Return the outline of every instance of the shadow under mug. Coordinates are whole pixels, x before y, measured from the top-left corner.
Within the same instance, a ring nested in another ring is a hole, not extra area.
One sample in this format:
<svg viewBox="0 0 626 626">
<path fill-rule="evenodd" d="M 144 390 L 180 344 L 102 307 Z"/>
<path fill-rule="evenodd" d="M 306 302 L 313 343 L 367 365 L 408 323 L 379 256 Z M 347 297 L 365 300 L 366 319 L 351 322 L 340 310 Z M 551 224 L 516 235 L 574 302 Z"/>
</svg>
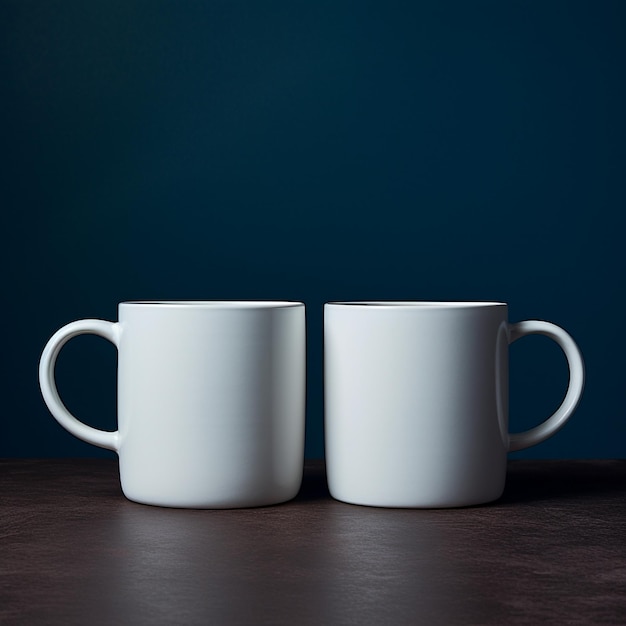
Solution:
<svg viewBox="0 0 626 626">
<path fill-rule="evenodd" d="M 349 503 L 385 507 L 454 507 L 484 503 L 501 497 L 505 483 L 507 452 L 522 449 L 542 442 L 560 429 L 573 413 L 581 397 L 584 384 L 584 366 L 581 354 L 573 339 L 561 328 L 548 322 L 535 320 L 509 324 L 507 304 L 496 302 L 363 302 L 326 303 L 324 324 L 325 449 L 328 484 L 332 497 Z M 557 342 L 564 352 L 569 366 L 570 379 L 566 397 L 553 415 L 536 427 L 518 434 L 508 433 L 508 345 L 522 336 L 542 333 Z"/>
<path fill-rule="evenodd" d="M 153 505 L 199 508 L 229 508 L 275 504 L 293 498 L 299 490 L 303 473 L 305 413 L 305 305 L 297 302 L 235 301 L 165 301 L 161 302 L 126 302 L 119 304 L 119 322 L 89 319 L 69 323 L 52 336 L 42 354 L 39 371 L 41 393 L 51 413 L 62 426 L 81 440 L 118 452 L 122 491 L 130 500 Z M 107 433 L 84 424 L 71 415 L 60 399 L 54 379 L 54 366 L 61 347 L 71 338 L 86 333 L 100 335 L 118 347 L 118 431 Z"/>
</svg>

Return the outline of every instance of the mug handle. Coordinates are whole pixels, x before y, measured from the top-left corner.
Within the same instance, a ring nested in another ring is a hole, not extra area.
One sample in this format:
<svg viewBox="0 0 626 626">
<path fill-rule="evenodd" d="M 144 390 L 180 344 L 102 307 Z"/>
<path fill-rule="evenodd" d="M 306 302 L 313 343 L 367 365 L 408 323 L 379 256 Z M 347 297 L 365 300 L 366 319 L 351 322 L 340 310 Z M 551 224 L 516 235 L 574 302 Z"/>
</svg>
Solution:
<svg viewBox="0 0 626 626">
<path fill-rule="evenodd" d="M 509 344 L 524 336 L 534 334 L 544 335 L 554 340 L 562 349 L 567 359 L 569 370 L 569 384 L 564 400 L 554 414 L 537 426 L 522 432 L 509 435 L 509 451 L 515 451 L 527 448 L 542 442 L 554 434 L 565 424 L 579 404 L 584 386 L 585 376 L 584 364 L 581 352 L 571 336 L 562 328 L 549 322 L 537 320 L 529 320 L 509 325 Z"/>
<path fill-rule="evenodd" d="M 119 324 L 99 319 L 84 319 L 67 324 L 60 329 L 50 338 L 43 351 L 39 366 L 39 382 L 43 398 L 48 408 L 57 421 L 67 430 L 78 438 L 82 440 L 102 448 L 118 451 L 118 431 L 109 432 L 100 430 L 84 424 L 71 414 L 61 400 L 57 389 L 54 374 L 55 364 L 59 353 L 64 344 L 74 337 L 83 334 L 93 334 L 106 338 L 119 349 Z"/>
</svg>

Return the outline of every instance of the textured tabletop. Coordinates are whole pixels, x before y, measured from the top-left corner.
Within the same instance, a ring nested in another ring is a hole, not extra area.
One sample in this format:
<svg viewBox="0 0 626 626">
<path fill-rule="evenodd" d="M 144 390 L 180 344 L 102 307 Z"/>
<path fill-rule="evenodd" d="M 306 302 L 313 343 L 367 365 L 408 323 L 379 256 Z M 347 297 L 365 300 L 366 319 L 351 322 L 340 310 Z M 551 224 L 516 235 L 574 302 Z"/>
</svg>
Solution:
<svg viewBox="0 0 626 626">
<path fill-rule="evenodd" d="M 308 462 L 300 496 L 287 504 L 256 509 L 217 511 L 167 509 L 134 504 L 122 497 L 115 460 L 78 459 L 0 460 L 0 624 L 445 624 L 626 624 L 626 461 L 511 461 L 505 495 L 492 505 L 452 510 L 396 510 L 353 506 L 332 500 L 328 495 L 322 462 Z"/>
</svg>

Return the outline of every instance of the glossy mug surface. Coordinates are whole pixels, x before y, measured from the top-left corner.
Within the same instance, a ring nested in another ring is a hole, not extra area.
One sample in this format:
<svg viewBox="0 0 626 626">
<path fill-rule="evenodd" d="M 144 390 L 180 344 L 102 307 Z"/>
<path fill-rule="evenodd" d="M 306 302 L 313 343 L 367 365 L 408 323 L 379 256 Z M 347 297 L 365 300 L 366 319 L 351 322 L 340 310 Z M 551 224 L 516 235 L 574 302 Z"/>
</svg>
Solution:
<svg viewBox="0 0 626 626">
<path fill-rule="evenodd" d="M 559 326 L 538 320 L 509 324 L 506 303 L 490 302 L 341 302 L 325 304 L 324 336 L 326 468 L 330 493 L 336 499 L 355 504 L 390 507 L 455 507 L 484 503 L 501 497 L 505 482 L 507 452 L 528 447 L 545 440 L 563 426 L 579 403 L 584 383 L 584 368 L 581 354 L 571 337 Z M 527 334 L 544 334 L 556 341 L 566 354 L 570 373 L 569 388 L 560 408 L 542 424 L 528 431 L 511 435 L 508 431 L 508 344 Z"/>
<path fill-rule="evenodd" d="M 59 423 L 81 440 L 118 452 L 122 490 L 129 499 L 142 503 L 175 507 L 212 508 L 248 507 L 278 503 L 294 498 L 300 487 L 303 469 L 305 412 L 305 304 L 294 302 L 269 302 L 165 301 L 161 302 L 127 302 L 119 304 L 119 323 L 91 319 L 70 323 L 54 334 L 45 348 L 40 363 L 40 384 L 45 403 Z M 87 332 L 109 339 L 118 349 L 118 431 L 104 432 L 83 424 L 68 412 L 59 397 L 54 380 L 54 366 L 59 351 L 70 338 Z"/>
</svg>

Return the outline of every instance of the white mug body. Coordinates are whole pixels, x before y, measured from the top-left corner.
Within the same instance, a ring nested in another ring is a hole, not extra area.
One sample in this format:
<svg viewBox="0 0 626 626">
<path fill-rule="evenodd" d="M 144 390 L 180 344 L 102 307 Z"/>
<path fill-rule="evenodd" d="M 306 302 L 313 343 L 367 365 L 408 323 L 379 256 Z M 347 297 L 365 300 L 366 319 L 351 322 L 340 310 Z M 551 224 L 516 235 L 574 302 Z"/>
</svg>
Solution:
<svg viewBox="0 0 626 626">
<path fill-rule="evenodd" d="M 325 306 L 325 429 L 327 475 L 330 493 L 336 499 L 355 504 L 392 507 L 455 507 L 482 503 L 498 498 L 504 489 L 508 440 L 508 360 L 507 305 L 500 303 L 371 303 L 330 303 Z"/>
<path fill-rule="evenodd" d="M 303 305 L 290 306 L 253 303 L 177 304 L 128 303 L 119 305 L 120 335 L 118 379 L 121 487 L 128 499 L 164 505 L 221 507 L 252 506 L 276 503 L 293 498 L 300 487 L 303 466 L 305 373 L 305 314 Z"/>
<path fill-rule="evenodd" d="M 231 508 L 274 504 L 294 498 L 300 487 L 303 469 L 305 412 L 305 308 L 301 302 L 205 302 L 173 301 L 169 302 L 126 302 L 119 305 L 119 323 L 110 325 L 118 350 L 118 432 L 106 434 L 79 423 L 73 416 L 64 416 L 49 402 L 42 382 L 44 397 L 54 415 L 67 428 L 86 441 L 116 450 L 119 456 L 120 478 L 123 492 L 130 500 L 153 505 L 196 508 Z M 98 434 L 115 436 L 109 441 L 98 441 Z"/>
</svg>

